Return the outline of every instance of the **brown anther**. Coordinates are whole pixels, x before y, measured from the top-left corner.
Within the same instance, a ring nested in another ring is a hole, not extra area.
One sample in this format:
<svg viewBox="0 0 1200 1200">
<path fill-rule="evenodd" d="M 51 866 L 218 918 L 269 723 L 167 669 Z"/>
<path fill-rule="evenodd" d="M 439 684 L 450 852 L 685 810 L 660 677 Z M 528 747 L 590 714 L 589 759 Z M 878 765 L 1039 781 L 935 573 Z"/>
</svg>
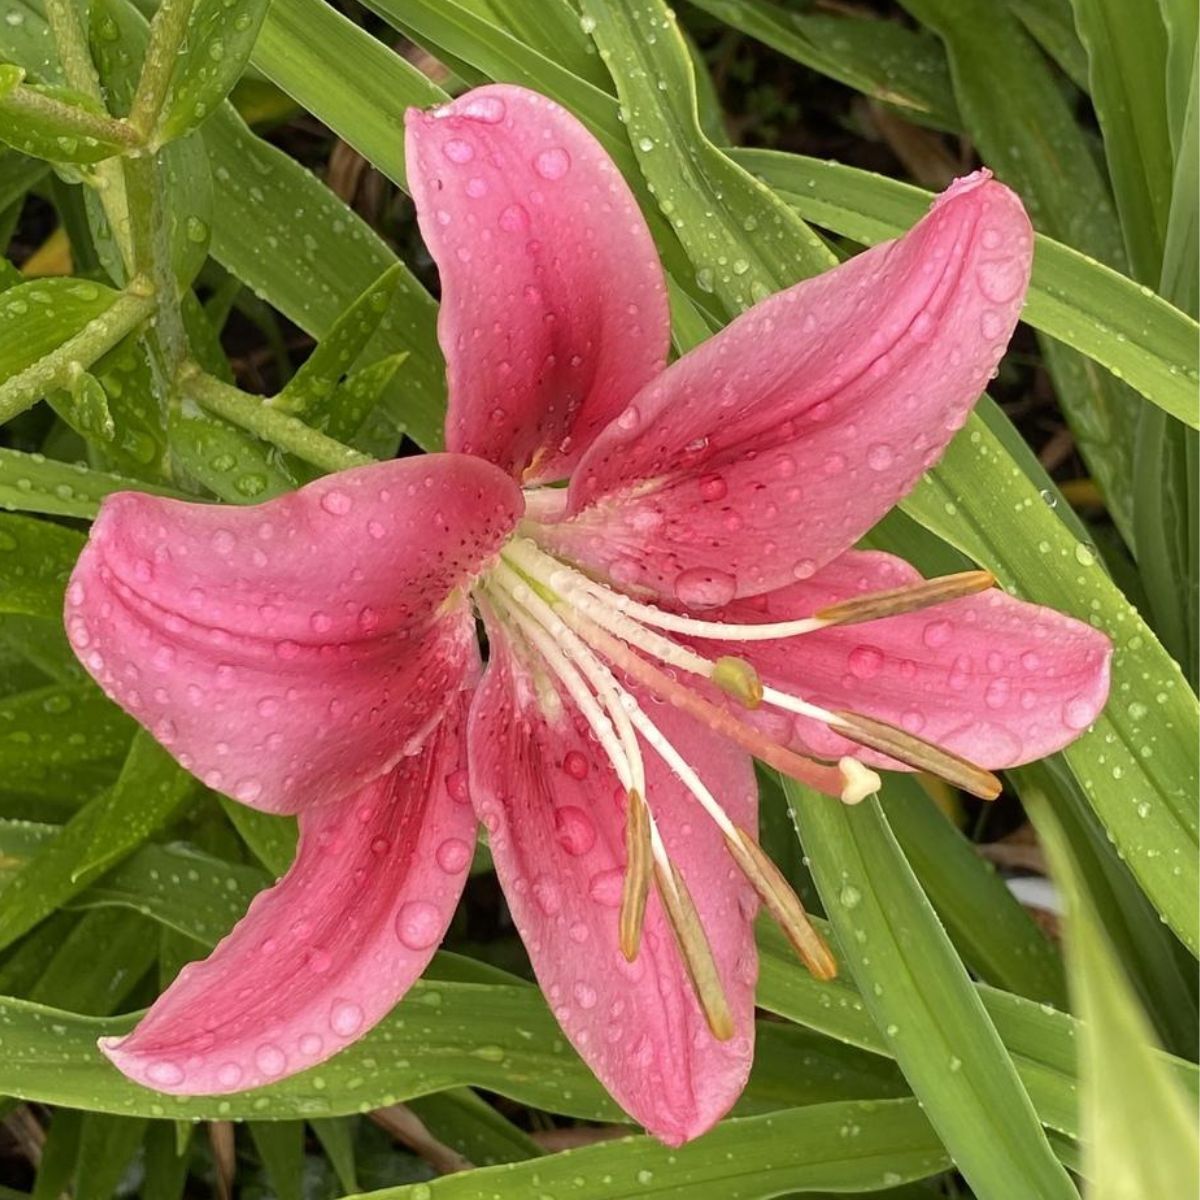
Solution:
<svg viewBox="0 0 1200 1200">
<path fill-rule="evenodd" d="M 711 948 L 689 892 L 679 871 L 672 864 L 665 868 L 655 862 L 654 872 L 659 896 L 673 932 L 696 996 L 713 1036 L 722 1042 L 728 1040 L 737 1032 Z"/>
<path fill-rule="evenodd" d="M 854 624 L 912 612 L 983 591 L 995 586 L 997 579 L 987 570 L 974 570 L 922 581 L 900 588 L 860 595 L 819 610 L 813 614 L 813 619 L 832 625 Z"/>
<path fill-rule="evenodd" d="M 626 815 L 626 851 L 627 859 L 618 924 L 620 948 L 627 961 L 635 961 L 639 951 L 652 872 L 652 855 L 649 814 L 644 800 L 636 789 L 629 789 Z"/>
<path fill-rule="evenodd" d="M 751 836 L 743 829 L 737 827 L 736 838 L 727 836 L 726 843 L 736 862 L 792 945 L 806 967 L 815 978 L 825 981 L 835 978 L 838 971 L 837 964 L 825 940 L 811 922 L 801 901 L 776 865 Z"/>
<path fill-rule="evenodd" d="M 932 774 L 984 800 L 994 800 L 1002 790 L 1001 782 L 993 773 L 953 753 L 886 722 L 860 714 L 839 710 L 833 715 L 838 719 L 830 725 L 847 738 L 885 754 L 919 770 Z"/>
<path fill-rule="evenodd" d="M 763 684 L 755 668 L 747 660 L 733 656 L 721 656 L 714 661 L 711 682 L 722 691 L 736 700 L 746 709 L 757 709 L 763 702 Z"/>
</svg>

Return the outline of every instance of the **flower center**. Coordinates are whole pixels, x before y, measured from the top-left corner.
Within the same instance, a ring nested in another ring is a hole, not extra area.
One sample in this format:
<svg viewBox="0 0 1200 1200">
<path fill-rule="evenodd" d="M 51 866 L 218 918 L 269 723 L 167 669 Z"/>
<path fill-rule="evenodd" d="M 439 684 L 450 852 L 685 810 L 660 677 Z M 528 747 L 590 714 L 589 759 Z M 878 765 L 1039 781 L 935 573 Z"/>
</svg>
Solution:
<svg viewBox="0 0 1200 1200">
<path fill-rule="evenodd" d="M 833 957 L 788 883 L 747 830 L 739 828 L 690 764 L 652 719 L 629 685 L 677 708 L 786 775 L 853 805 L 880 788 L 879 776 L 853 755 L 829 765 L 801 755 L 744 719 L 739 712 L 764 706 L 817 721 L 844 737 L 990 798 L 999 792 L 999 782 L 986 771 L 902 730 L 859 713 L 829 710 L 798 696 L 763 684 L 752 664 L 734 654 L 708 658 L 666 633 L 731 644 L 795 637 L 828 627 L 912 611 L 993 585 L 987 572 L 971 572 L 888 592 L 858 597 L 797 621 L 746 625 L 709 621 L 660 609 L 609 588 L 543 550 L 529 536 L 516 535 L 505 545 L 496 564 L 478 581 L 477 597 L 502 621 L 556 705 L 561 688 L 585 720 L 628 797 L 626 816 L 627 867 L 619 920 L 620 948 L 630 961 L 638 954 L 647 897 L 653 881 L 714 1036 L 732 1037 L 733 1026 L 711 950 L 682 875 L 671 862 L 654 816 L 654 797 L 647 794 L 643 747 L 658 755 L 721 832 L 729 852 L 815 977 L 830 978 L 837 972 Z M 737 707 L 712 697 L 711 687 L 731 698 Z M 680 679 L 705 680 L 711 688 L 690 686 Z"/>
</svg>

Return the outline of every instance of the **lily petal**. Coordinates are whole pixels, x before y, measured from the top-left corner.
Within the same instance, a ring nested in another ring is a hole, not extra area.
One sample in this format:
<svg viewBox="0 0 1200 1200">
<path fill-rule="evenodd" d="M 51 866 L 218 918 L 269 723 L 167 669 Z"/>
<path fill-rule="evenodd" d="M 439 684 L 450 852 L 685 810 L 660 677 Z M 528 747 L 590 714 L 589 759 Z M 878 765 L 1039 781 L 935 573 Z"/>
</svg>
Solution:
<svg viewBox="0 0 1200 1200">
<path fill-rule="evenodd" d="M 464 672 L 477 660 L 473 622 L 466 601 L 450 599 L 509 535 L 524 505 L 511 479 L 482 460 L 441 454 L 401 460 L 340 473 L 257 507 L 239 508 L 177 502 L 139 493 L 119 493 L 105 502 L 67 590 L 66 626 L 77 654 L 108 695 L 146 726 L 183 764 L 210 785 L 256 807 L 282 813 L 338 798 L 389 769 L 404 754 L 411 754 L 440 717 Z"/>
<path fill-rule="evenodd" d="M 597 434 L 663 366 L 669 344 L 669 322 L 664 281 L 652 239 L 631 192 L 603 149 L 575 118 L 551 100 L 515 86 L 494 85 L 478 88 L 431 112 L 410 109 L 405 120 L 408 173 L 424 240 L 439 265 L 442 293 L 438 330 L 447 363 L 450 401 L 445 438 L 450 449 L 482 456 L 529 483 L 564 477 Z"/>
<path fill-rule="evenodd" d="M 1104 634 L 1081 622 L 994 589 L 918 612 L 853 625 L 833 626 L 795 638 L 736 644 L 736 652 L 756 666 L 765 683 L 831 709 L 848 709 L 884 720 L 993 770 L 1045 757 L 1077 738 L 1101 711 L 1108 693 L 1111 646 Z M 921 577 L 906 561 L 884 553 L 850 551 L 839 557 L 811 578 L 755 599 L 734 602 L 713 615 L 717 620 L 745 623 L 799 619 L 852 596 L 906 586 Z M 862 749 L 812 720 L 796 716 L 792 734 L 803 749 L 823 757 L 855 756 L 894 769 L 907 769 L 892 760 Z M 730 653 L 730 642 L 697 641 L 692 644 L 709 654 Z M 765 720 L 787 722 L 779 715 Z"/>
<path fill-rule="evenodd" d="M 649 589 L 689 607 L 704 607 L 775 589 L 814 572 L 849 547 L 909 490 L 960 427 L 1004 352 L 1020 311 L 1030 269 L 1033 232 L 1015 194 L 980 173 L 956 182 L 909 234 L 764 301 L 673 365 L 641 393 L 592 446 L 571 481 L 569 519 L 548 534 L 556 546 L 621 584 Z"/>
<path fill-rule="evenodd" d="M 647 750 L 647 797 L 670 853 L 697 905 L 734 1018 L 736 1035 L 725 1043 L 711 1036 L 655 894 L 649 899 L 640 954 L 629 964 L 618 945 L 618 914 L 623 882 L 625 793 L 570 700 L 547 699 L 509 646 L 502 628 L 490 629 L 491 659 L 471 712 L 469 740 L 472 799 L 490 835 L 490 848 L 509 904 L 549 1003 L 571 1042 L 622 1107 L 660 1139 L 674 1146 L 705 1131 L 727 1111 L 742 1090 L 752 1057 L 756 957 L 750 922 L 756 907 L 754 897 L 734 869 L 719 834 L 662 762 Z M 669 709 L 647 702 L 655 719 L 740 824 L 756 829 L 756 791 L 748 757 Z"/>
<path fill-rule="evenodd" d="M 338 803 L 306 809 L 301 815 L 298 859 L 280 883 L 258 895 L 243 918 L 205 961 L 187 966 L 127 1038 L 101 1040 L 102 1050 L 125 1075 L 155 1090 L 190 1095 L 230 1092 L 261 1086 L 319 1063 L 359 1038 L 388 1013 L 426 966 L 447 928 L 467 876 L 476 821 L 467 799 L 463 766 L 466 693 L 460 693 L 420 754 L 402 760 L 391 772 Z"/>
</svg>

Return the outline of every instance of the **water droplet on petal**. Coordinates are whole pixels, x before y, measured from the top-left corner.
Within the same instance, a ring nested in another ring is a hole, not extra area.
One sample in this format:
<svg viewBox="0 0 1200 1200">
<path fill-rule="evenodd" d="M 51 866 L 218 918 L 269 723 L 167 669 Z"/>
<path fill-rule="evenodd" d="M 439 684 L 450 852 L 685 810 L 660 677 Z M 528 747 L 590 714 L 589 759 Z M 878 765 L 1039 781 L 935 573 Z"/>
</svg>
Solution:
<svg viewBox="0 0 1200 1200">
<path fill-rule="evenodd" d="M 174 1086 L 180 1084 L 185 1077 L 185 1071 L 176 1063 L 171 1061 L 163 1060 L 151 1063 L 147 1069 L 146 1075 L 150 1082 L 162 1086 Z"/>
<path fill-rule="evenodd" d="M 555 811 L 555 831 L 558 842 L 569 855 L 578 856 L 585 854 L 592 848 L 596 840 L 596 829 L 591 819 L 582 809 L 572 806 L 562 806 Z"/>
<path fill-rule="evenodd" d="M 448 838 L 441 843 L 436 852 L 436 860 L 440 869 L 448 874 L 456 874 L 466 867 L 471 857 L 471 850 L 468 844 L 460 838 Z"/>
<path fill-rule="evenodd" d="M 561 179 L 568 173 L 571 163 L 570 155 L 563 147 L 550 147 L 538 153 L 534 160 L 534 170 L 543 178 L 549 181 L 556 181 Z"/>
<path fill-rule="evenodd" d="M 350 511 L 353 503 L 351 497 L 343 491 L 335 489 L 327 492 L 321 497 L 321 506 L 324 510 L 332 515 L 344 515 Z"/>
<path fill-rule="evenodd" d="M 446 141 L 443 146 L 443 153 L 447 159 L 456 164 L 465 164 L 474 158 L 474 148 L 469 142 L 462 139 L 453 138 Z"/>
<path fill-rule="evenodd" d="M 689 608 L 713 608 L 729 603 L 736 595 L 737 581 L 733 576 L 721 571 L 709 568 L 692 568 L 679 573 L 674 582 L 674 593 L 679 602 Z"/>
<path fill-rule="evenodd" d="M 403 944 L 411 949 L 418 950 L 427 948 L 439 940 L 442 932 L 442 917 L 436 906 L 426 901 L 411 901 L 403 906 L 397 916 L 395 924 L 396 935 Z"/>
<path fill-rule="evenodd" d="M 268 1077 L 275 1077 L 281 1075 L 285 1069 L 287 1064 L 286 1055 L 280 1047 L 271 1043 L 264 1043 L 255 1050 L 255 1062 L 260 1071 Z"/>
<path fill-rule="evenodd" d="M 353 1036 L 362 1026 L 364 1019 L 363 1011 L 358 1004 L 344 1000 L 335 1002 L 331 1010 L 329 1020 L 330 1026 L 334 1032 L 343 1037 Z"/>
</svg>

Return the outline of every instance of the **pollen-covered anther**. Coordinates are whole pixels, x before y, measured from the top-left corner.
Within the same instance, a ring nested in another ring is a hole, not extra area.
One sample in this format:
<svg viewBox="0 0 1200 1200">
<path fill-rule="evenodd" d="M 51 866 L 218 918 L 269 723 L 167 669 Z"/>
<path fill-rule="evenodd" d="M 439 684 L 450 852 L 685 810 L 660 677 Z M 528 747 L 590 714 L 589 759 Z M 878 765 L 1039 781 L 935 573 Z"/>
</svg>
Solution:
<svg viewBox="0 0 1200 1200">
<path fill-rule="evenodd" d="M 987 570 L 973 570 L 918 582 L 903 587 L 861 595 L 818 610 L 811 619 L 814 625 L 823 627 L 861 623 L 913 612 L 988 590 L 996 585 L 996 578 Z"/>
<path fill-rule="evenodd" d="M 916 769 L 930 773 L 982 799 L 993 800 L 1001 793 L 1001 781 L 991 772 L 953 753 L 883 721 L 857 713 L 839 711 L 830 714 L 830 726 L 849 739 L 887 755 Z"/>
<path fill-rule="evenodd" d="M 647 902 L 653 871 L 653 864 L 650 817 L 646 803 L 637 789 L 629 789 L 626 813 L 626 867 L 618 922 L 619 942 L 622 953 L 627 961 L 634 962 L 639 952 Z"/>
<path fill-rule="evenodd" d="M 819 980 L 826 981 L 837 976 L 837 964 L 825 940 L 811 922 L 801 901 L 776 865 L 751 836 L 744 829 L 736 828 L 734 834 L 726 837 L 726 843 L 736 862 L 792 945 L 811 974 Z"/>
<path fill-rule="evenodd" d="M 654 872 L 658 893 L 696 996 L 711 1032 L 717 1040 L 726 1041 L 734 1035 L 736 1028 L 710 944 L 682 875 L 671 863 L 664 865 L 655 861 Z"/>
<path fill-rule="evenodd" d="M 712 683 L 723 692 L 730 696 L 747 709 L 756 709 L 762 704 L 764 692 L 762 682 L 756 669 L 747 660 L 733 656 L 721 656 L 714 661 L 710 678 Z"/>
</svg>

